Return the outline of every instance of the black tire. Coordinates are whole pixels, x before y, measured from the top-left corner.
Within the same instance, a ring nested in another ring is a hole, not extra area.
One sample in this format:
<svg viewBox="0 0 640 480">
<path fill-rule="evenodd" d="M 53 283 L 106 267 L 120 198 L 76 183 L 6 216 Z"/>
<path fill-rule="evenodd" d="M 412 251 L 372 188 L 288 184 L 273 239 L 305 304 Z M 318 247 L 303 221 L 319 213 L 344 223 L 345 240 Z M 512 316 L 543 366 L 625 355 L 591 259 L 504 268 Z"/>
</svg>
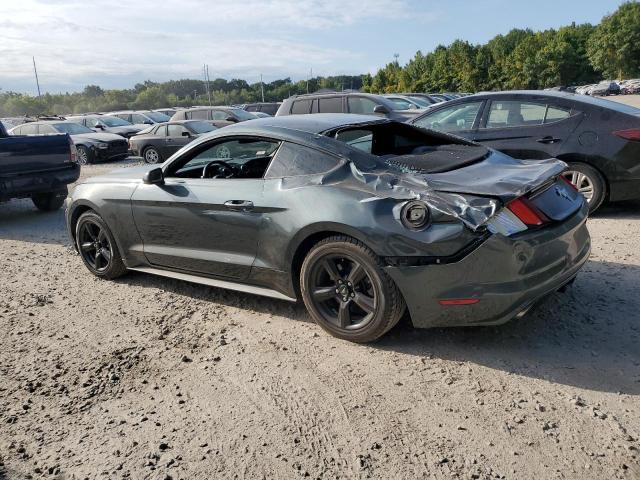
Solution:
<svg viewBox="0 0 640 480">
<path fill-rule="evenodd" d="M 589 213 L 592 213 L 600 207 L 606 198 L 607 190 L 606 183 L 602 175 L 594 168 L 584 163 L 574 162 L 569 162 L 569 169 L 565 172 L 564 176 L 572 182 L 577 188 L 586 195 L 589 205 Z"/>
<path fill-rule="evenodd" d="M 123 262 L 113 235 L 103 219 L 96 213 L 91 210 L 82 214 L 77 221 L 75 229 L 75 235 L 76 245 L 85 266 L 97 277 L 107 279 L 114 279 L 121 276 L 127 272 L 127 269 Z"/>
<path fill-rule="evenodd" d="M 143 154 L 143 158 L 146 163 L 151 164 L 155 164 L 162 163 L 163 159 L 159 151 L 155 147 L 149 146 L 144 149 Z"/>
<path fill-rule="evenodd" d="M 304 259 L 300 274 L 300 289 L 305 306 L 316 323 L 333 336 L 349 341 L 362 343 L 375 341 L 396 325 L 404 313 L 405 304 L 401 294 L 394 282 L 384 271 L 382 262 L 372 251 L 360 242 L 350 237 L 340 235 L 330 237 L 321 241 L 312 248 Z"/>
<path fill-rule="evenodd" d="M 31 197 L 33 203 L 40 211 L 54 211 L 61 208 L 68 194 L 68 190 L 65 186 L 64 188 L 54 192 L 52 192 L 33 194 Z"/>
<path fill-rule="evenodd" d="M 77 155 L 77 160 L 80 165 L 86 165 L 93 162 L 91 153 L 87 147 L 80 145 L 79 144 L 76 148 L 77 152 L 76 157 Z"/>
</svg>

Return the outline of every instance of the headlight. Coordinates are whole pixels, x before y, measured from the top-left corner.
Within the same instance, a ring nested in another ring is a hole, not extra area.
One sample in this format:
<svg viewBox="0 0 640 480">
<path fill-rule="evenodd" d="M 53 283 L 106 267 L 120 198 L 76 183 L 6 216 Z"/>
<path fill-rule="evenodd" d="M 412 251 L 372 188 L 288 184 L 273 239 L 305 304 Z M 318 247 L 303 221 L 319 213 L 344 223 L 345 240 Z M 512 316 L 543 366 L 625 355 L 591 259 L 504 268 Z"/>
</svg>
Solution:
<svg viewBox="0 0 640 480">
<path fill-rule="evenodd" d="M 109 145 L 106 143 L 98 143 L 97 146 L 97 148 L 102 149 L 107 149 Z"/>
<path fill-rule="evenodd" d="M 413 200 L 415 201 L 410 201 L 403 206 L 400 213 L 400 220 L 405 227 L 414 230 L 421 230 L 427 227 L 430 221 L 430 212 L 428 207 L 423 201 Z"/>
</svg>

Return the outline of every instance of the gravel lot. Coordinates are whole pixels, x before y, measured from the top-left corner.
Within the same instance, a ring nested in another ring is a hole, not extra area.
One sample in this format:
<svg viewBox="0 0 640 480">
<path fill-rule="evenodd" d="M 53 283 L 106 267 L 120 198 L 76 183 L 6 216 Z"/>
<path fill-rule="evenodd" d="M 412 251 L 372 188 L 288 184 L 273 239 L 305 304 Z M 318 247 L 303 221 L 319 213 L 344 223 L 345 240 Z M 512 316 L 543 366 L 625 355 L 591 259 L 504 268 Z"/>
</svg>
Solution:
<svg viewBox="0 0 640 480">
<path fill-rule="evenodd" d="M 604 207 L 589 223 L 593 239 L 593 256 L 571 290 L 552 295 L 544 305 L 524 319 L 499 327 L 416 331 L 405 321 L 375 345 L 359 346 L 329 337 L 311 322 L 302 306 L 135 273 L 113 282 L 94 280 L 68 243 L 62 212 L 41 214 L 26 200 L 0 205 L 0 478 L 157 478 L 161 479 L 264 478 L 594 478 L 640 478 L 640 252 L 640 201 Z M 97 175 L 118 165 L 84 167 L 83 176 Z"/>
</svg>

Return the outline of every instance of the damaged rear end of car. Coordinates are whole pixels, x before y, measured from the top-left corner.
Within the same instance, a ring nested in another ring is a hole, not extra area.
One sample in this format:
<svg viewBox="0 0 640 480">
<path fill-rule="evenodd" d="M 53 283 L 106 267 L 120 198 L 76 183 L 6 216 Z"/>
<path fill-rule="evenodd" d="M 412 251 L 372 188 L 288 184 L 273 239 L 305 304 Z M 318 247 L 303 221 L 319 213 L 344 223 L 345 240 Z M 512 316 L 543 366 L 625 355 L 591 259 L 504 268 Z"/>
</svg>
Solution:
<svg viewBox="0 0 640 480">
<path fill-rule="evenodd" d="M 352 166 L 354 179 L 364 188 L 370 189 L 373 201 L 393 197 L 398 203 L 395 215 L 411 229 L 411 221 L 417 222 L 415 230 L 428 231 L 433 225 L 463 223 L 465 243 L 460 249 L 447 255 L 427 255 L 413 254 L 385 257 L 385 270 L 402 292 L 414 326 L 423 328 L 445 326 L 498 325 L 526 314 L 536 303 L 572 282 L 589 257 L 590 239 L 586 224 L 588 207 L 584 197 L 561 175 L 568 166 L 560 160 L 519 160 L 455 137 L 422 130 L 413 138 L 417 143 L 421 132 L 425 142 L 421 145 L 412 144 L 413 132 L 400 125 L 400 138 L 379 140 L 377 153 L 375 132 L 366 140 L 348 135 L 356 126 L 329 133 L 336 138 L 348 138 L 347 143 L 361 150 L 366 143 L 367 152 L 375 155 L 386 165 L 363 172 Z M 434 220 L 427 228 L 419 225 L 426 216 Z M 367 129 L 359 126 L 363 135 Z"/>
</svg>

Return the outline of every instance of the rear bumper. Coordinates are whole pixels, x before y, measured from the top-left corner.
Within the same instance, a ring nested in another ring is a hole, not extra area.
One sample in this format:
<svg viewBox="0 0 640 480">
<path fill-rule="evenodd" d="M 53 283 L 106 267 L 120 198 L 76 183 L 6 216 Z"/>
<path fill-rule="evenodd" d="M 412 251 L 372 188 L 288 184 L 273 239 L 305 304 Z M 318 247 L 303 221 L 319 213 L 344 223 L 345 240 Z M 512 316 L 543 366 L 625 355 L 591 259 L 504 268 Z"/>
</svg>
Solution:
<svg viewBox="0 0 640 480">
<path fill-rule="evenodd" d="M 80 175 L 80 165 L 71 163 L 63 167 L 56 169 L 37 172 L 29 172 L 21 174 L 13 174 L 0 177 L 0 201 L 5 201 L 15 198 L 21 198 L 28 197 L 34 194 L 51 192 L 61 190 L 67 185 L 76 181 Z"/>
<path fill-rule="evenodd" d="M 413 267 L 386 267 L 387 271 L 397 284 L 403 295 L 415 326 L 421 328 L 446 326 L 494 325 L 504 323 L 526 311 L 536 302 L 570 282 L 588 259 L 590 251 L 590 238 L 586 226 L 587 208 L 586 204 L 567 221 L 553 227 L 509 237 L 494 234 L 469 255 L 454 263 Z M 478 299 L 476 304 L 442 306 L 439 300 Z"/>
</svg>

